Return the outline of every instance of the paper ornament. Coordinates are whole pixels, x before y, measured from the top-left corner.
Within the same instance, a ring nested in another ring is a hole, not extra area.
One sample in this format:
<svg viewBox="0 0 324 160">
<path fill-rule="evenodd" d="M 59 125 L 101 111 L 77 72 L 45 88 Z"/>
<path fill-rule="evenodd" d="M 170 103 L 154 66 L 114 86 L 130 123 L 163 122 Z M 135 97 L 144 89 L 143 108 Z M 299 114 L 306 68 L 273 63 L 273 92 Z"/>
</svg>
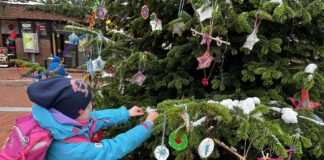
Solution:
<svg viewBox="0 0 324 160">
<path fill-rule="evenodd" d="M 178 23 L 177 23 L 173 25 L 173 30 L 172 34 L 177 34 L 181 37 L 182 36 L 182 32 L 184 31 L 185 24 L 182 22 Z"/>
<path fill-rule="evenodd" d="M 149 9 L 147 5 L 143 5 L 145 6 L 142 6 L 141 13 L 142 17 L 146 20 L 149 16 Z"/>
<path fill-rule="evenodd" d="M 104 6 L 100 6 L 96 11 L 96 15 L 95 13 L 96 18 L 103 20 L 105 19 L 105 14 L 106 16 L 107 11 Z"/>
<path fill-rule="evenodd" d="M 102 60 L 101 56 L 98 56 L 98 58 L 92 61 L 93 70 L 96 72 L 96 71 L 100 71 L 103 70 L 104 66 L 105 67 L 106 62 Z"/>
<path fill-rule="evenodd" d="M 133 84 L 142 85 L 144 81 L 146 78 L 142 73 L 143 72 L 139 71 L 133 75 L 131 81 Z"/>
<path fill-rule="evenodd" d="M 214 139 L 209 138 L 205 138 L 200 144 L 198 149 L 198 153 L 201 158 L 205 158 L 209 157 L 212 153 L 214 149 L 215 144 L 213 140 Z"/>
<path fill-rule="evenodd" d="M 102 73 L 102 78 L 113 77 L 114 77 L 114 74 L 105 72 L 104 70 Z"/>
<path fill-rule="evenodd" d="M 152 31 L 161 30 L 162 30 L 162 21 L 160 19 L 156 18 L 154 18 L 154 19 L 150 21 L 151 27 L 152 27 Z"/>
<path fill-rule="evenodd" d="M 87 28 L 88 30 L 92 30 L 95 24 L 95 14 L 92 10 L 89 15 L 89 18 L 87 20 L 88 25 Z"/>
<path fill-rule="evenodd" d="M 165 147 L 165 145 L 159 145 L 161 146 L 157 146 L 154 151 L 155 158 L 158 160 L 166 160 L 169 156 L 169 152 L 168 148 Z"/>
<path fill-rule="evenodd" d="M 187 147 L 188 143 L 188 139 L 186 134 L 184 133 L 178 133 L 176 131 L 172 132 L 169 136 L 169 145 L 174 149 L 178 151 L 184 150 Z"/>
<path fill-rule="evenodd" d="M 260 39 L 258 38 L 256 32 L 257 34 L 257 29 L 254 29 L 252 33 L 248 36 L 246 41 L 243 47 L 245 48 L 249 48 L 247 49 L 252 50 L 253 47 L 255 43 L 257 43 Z"/>
<path fill-rule="evenodd" d="M 294 147 L 293 146 L 289 146 L 291 147 L 287 150 L 286 151 L 288 154 L 289 152 L 287 160 L 291 160 L 292 158 L 293 152 L 295 152 L 296 151 Z"/>
<path fill-rule="evenodd" d="M 69 34 L 69 40 L 70 44 L 75 45 L 77 45 L 79 41 L 79 39 L 77 35 L 73 32 L 70 36 Z"/>
<path fill-rule="evenodd" d="M 213 8 L 211 6 L 206 8 L 206 7 L 207 6 L 203 5 L 198 9 L 196 10 L 199 16 L 199 19 L 201 22 L 212 17 Z"/>
<path fill-rule="evenodd" d="M 319 103 L 313 102 L 309 100 L 309 95 L 308 90 L 307 90 L 304 88 L 302 88 L 301 95 L 301 100 L 298 100 L 294 98 L 288 98 L 293 104 L 294 105 L 296 109 L 304 108 L 305 109 L 312 109 L 317 108 L 321 105 Z"/>
<path fill-rule="evenodd" d="M 204 55 L 200 57 L 197 58 L 197 59 L 199 63 L 199 65 L 197 69 L 201 69 L 208 68 L 210 65 L 213 59 L 212 55 L 211 57 L 208 51 L 206 51 Z"/>
</svg>

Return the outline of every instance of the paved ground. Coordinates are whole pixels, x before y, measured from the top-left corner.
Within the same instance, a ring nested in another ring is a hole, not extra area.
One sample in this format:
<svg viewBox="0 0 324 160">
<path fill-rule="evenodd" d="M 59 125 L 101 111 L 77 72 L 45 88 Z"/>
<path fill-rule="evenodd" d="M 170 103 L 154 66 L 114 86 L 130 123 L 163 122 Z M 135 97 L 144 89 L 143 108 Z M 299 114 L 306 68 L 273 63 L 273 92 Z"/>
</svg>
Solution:
<svg viewBox="0 0 324 160">
<path fill-rule="evenodd" d="M 30 108 L 32 104 L 28 98 L 27 93 L 26 95 L 27 88 L 29 84 L 33 83 L 32 79 L 26 78 L 22 79 L 20 74 L 25 72 L 25 70 L 12 67 L 13 68 L 0 68 L 0 148 L 2 148 L 3 144 L 7 138 L 10 131 L 15 122 L 16 118 L 26 113 Z M 81 79 L 82 73 L 71 73 L 72 77 L 75 78 Z M 70 70 L 72 72 L 75 70 Z"/>
</svg>

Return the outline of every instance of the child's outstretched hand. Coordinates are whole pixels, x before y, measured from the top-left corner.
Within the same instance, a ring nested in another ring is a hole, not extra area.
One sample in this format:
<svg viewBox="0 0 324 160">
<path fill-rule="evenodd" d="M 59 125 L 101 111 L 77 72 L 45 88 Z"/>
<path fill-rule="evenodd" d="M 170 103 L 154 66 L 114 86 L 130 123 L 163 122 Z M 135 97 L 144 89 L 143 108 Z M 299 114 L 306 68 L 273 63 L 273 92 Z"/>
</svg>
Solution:
<svg viewBox="0 0 324 160">
<path fill-rule="evenodd" d="M 146 119 L 146 121 L 149 121 L 153 126 L 154 124 L 154 120 L 160 115 L 158 113 L 154 111 L 154 112 L 149 113 L 149 114 Z"/>
<path fill-rule="evenodd" d="M 135 117 L 144 115 L 144 111 L 139 107 L 138 106 L 134 106 L 130 109 L 129 110 L 130 117 Z"/>
</svg>

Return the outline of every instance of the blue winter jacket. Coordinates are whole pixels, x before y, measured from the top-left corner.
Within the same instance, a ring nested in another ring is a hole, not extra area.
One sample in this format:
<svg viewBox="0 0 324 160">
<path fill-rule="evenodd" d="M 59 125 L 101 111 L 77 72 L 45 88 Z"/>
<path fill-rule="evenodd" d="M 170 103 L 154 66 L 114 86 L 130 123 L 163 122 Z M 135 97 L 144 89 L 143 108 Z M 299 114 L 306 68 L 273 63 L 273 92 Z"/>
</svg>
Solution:
<svg viewBox="0 0 324 160">
<path fill-rule="evenodd" d="M 62 76 L 66 76 L 66 74 L 65 69 L 63 64 L 61 64 L 61 60 L 60 57 L 56 56 L 54 56 L 52 62 L 49 67 L 48 70 L 50 71 L 54 71 L 55 74 L 58 74 Z"/>
<path fill-rule="evenodd" d="M 62 124 L 57 121 L 48 110 L 35 104 L 32 107 L 32 113 L 34 118 L 40 125 L 42 127 L 49 130 L 52 134 L 53 140 L 50 147 L 47 152 L 46 160 L 107 160 L 113 160 L 120 159 L 141 145 L 144 141 L 150 137 L 153 126 L 150 122 L 146 121 L 144 123 L 133 128 L 124 133 L 122 133 L 111 139 L 104 139 L 99 143 L 80 142 L 78 143 L 67 143 L 60 140 L 77 135 L 84 135 L 89 139 L 89 129 L 93 121 L 92 119 L 87 126 L 81 127 L 77 127 L 70 125 Z M 92 112 L 91 117 L 97 119 L 97 124 L 94 130 L 94 132 L 101 128 L 115 125 L 127 122 L 129 118 L 129 111 L 124 107 L 117 109 L 109 109 Z"/>
</svg>

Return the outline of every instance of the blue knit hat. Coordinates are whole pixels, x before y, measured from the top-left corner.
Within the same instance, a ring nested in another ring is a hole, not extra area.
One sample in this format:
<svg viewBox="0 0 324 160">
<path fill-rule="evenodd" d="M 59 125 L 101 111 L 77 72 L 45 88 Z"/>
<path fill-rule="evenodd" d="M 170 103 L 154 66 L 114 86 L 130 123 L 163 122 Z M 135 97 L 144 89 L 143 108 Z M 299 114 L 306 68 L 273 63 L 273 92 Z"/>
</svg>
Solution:
<svg viewBox="0 0 324 160">
<path fill-rule="evenodd" d="M 88 85 L 76 79 L 70 79 L 68 78 L 55 76 L 32 84 L 28 87 L 27 92 L 30 100 L 35 103 L 47 109 L 53 108 L 59 111 L 70 118 L 75 119 L 80 116 L 87 107 L 90 102 L 92 98 L 92 94 Z"/>
</svg>

